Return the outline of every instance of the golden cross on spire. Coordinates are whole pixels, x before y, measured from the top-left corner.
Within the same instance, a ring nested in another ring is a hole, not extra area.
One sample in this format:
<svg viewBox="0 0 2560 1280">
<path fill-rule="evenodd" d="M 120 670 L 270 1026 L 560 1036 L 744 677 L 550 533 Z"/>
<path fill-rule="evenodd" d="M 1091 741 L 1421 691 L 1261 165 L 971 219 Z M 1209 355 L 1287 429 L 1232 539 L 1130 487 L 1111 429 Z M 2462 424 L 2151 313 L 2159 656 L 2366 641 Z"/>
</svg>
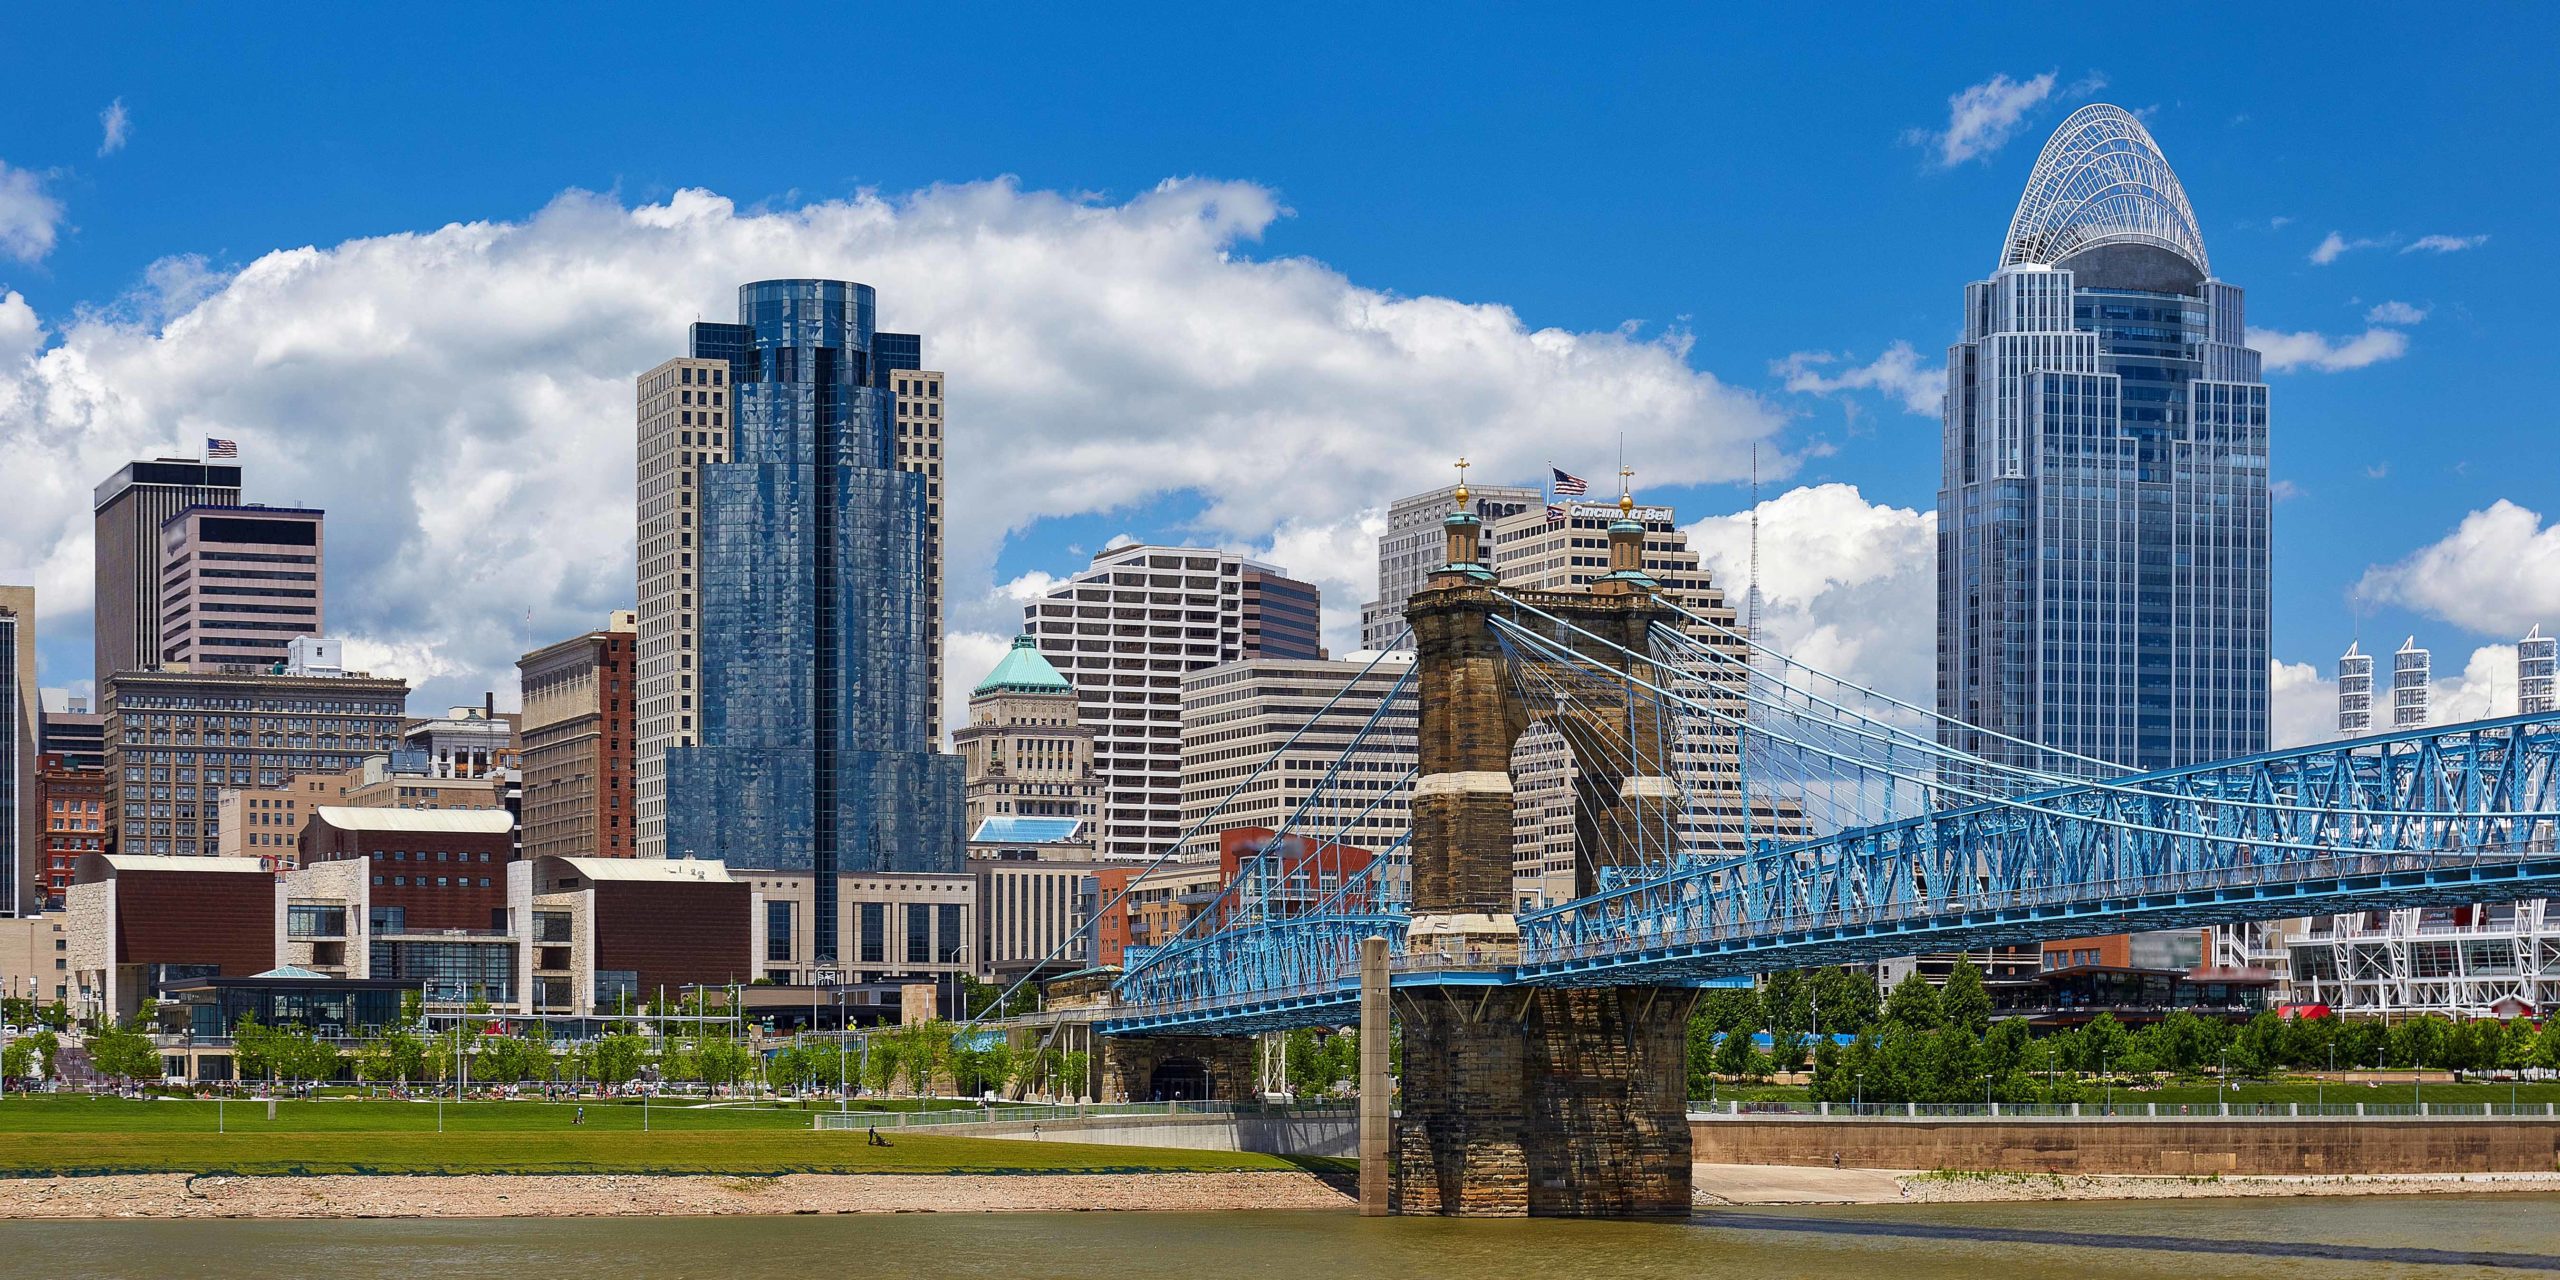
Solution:
<svg viewBox="0 0 2560 1280">
<path fill-rule="evenodd" d="M 1458 483 L 1454 496 L 1457 503 L 1462 509 L 1470 498 L 1465 485 L 1464 473 L 1472 464 L 1462 455 L 1455 463 L 1458 474 Z"/>
<path fill-rule="evenodd" d="M 1621 491 L 1620 506 L 1622 514 L 1631 512 L 1633 505 L 1631 494 L 1631 478 L 1634 473 L 1633 469 L 1622 464 L 1619 470 L 1621 481 Z"/>
</svg>

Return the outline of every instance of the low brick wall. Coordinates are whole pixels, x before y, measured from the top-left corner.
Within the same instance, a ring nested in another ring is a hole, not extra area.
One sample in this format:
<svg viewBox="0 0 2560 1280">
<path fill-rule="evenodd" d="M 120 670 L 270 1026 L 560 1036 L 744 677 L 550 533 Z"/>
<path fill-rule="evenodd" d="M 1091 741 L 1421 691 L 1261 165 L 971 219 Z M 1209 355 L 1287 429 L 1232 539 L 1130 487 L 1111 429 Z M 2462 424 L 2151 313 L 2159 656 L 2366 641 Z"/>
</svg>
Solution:
<svg viewBox="0 0 2560 1280">
<path fill-rule="evenodd" d="M 2198 1120 L 1994 1120 L 1794 1119 L 1745 1117 L 1691 1121 L 1695 1160 L 1715 1164 L 1832 1165 L 1893 1169 L 1948 1169 L 2029 1173 L 2186 1175 L 2549 1172 L 2560 1170 L 2560 1121 L 2546 1119 Z"/>
</svg>

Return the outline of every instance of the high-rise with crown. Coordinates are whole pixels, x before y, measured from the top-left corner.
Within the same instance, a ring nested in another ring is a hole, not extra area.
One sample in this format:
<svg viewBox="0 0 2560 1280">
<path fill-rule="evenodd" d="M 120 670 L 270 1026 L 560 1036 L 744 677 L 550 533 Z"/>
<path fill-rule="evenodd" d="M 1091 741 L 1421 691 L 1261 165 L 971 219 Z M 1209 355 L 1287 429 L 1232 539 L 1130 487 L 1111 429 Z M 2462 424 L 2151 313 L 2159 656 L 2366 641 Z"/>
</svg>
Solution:
<svg viewBox="0 0 2560 1280">
<path fill-rule="evenodd" d="M 2241 289 L 2214 277 L 2187 195 L 2145 126 L 2120 108 L 2094 104 L 2070 116 L 2038 157 L 1990 278 L 1966 286 L 1962 338 L 1950 349 L 1939 506 L 1938 695 L 1950 745 L 1997 760 L 2038 754 L 2009 738 L 2133 768 L 2166 767 L 2263 751 L 2268 739 L 2270 528 L 2268 397 L 2259 354 L 2245 345 Z"/>
<path fill-rule="evenodd" d="M 2371 731 L 2374 658 L 2361 652 L 2359 644 L 2352 641 L 2349 648 L 2340 658 L 2337 665 L 2338 700 L 2338 729 L 2341 736 L 2352 737 L 2363 735 Z"/>
<path fill-rule="evenodd" d="M 2560 710 L 2560 637 L 2545 637 L 2537 624 L 2519 641 L 2517 661 L 2518 701 L 2517 711 L 2521 714 L 2537 714 Z"/>
<path fill-rule="evenodd" d="M 639 626 L 644 700 L 663 644 L 674 639 L 677 722 L 691 720 L 692 744 L 664 746 L 659 851 L 746 867 L 811 873 L 813 963 L 830 970 L 838 960 L 837 875 L 857 871 L 962 872 L 964 859 L 962 762 L 933 750 L 934 526 L 940 479 L 900 464 L 895 379 L 916 365 L 917 341 L 875 330 L 875 290 L 858 282 L 774 279 L 741 286 L 739 323 L 693 325 L 687 370 L 711 369 L 716 460 L 696 459 L 673 507 L 678 607 L 692 610 L 690 633 L 653 628 L 646 582 Z"/>
</svg>

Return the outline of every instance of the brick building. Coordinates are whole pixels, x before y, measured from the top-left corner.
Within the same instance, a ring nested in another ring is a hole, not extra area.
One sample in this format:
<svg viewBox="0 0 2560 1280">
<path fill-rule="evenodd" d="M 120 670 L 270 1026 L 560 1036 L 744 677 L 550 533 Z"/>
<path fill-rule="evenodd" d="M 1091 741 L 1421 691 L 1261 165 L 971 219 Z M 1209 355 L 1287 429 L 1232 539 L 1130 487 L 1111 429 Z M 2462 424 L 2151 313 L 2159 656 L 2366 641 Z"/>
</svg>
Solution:
<svg viewBox="0 0 2560 1280">
<path fill-rule="evenodd" d="M 404 681 L 351 675 L 291 674 L 322 669 L 302 665 L 283 675 L 169 671 L 123 671 L 107 678 L 104 708 L 108 782 L 107 815 L 111 846 L 119 852 L 178 856 L 213 855 L 219 851 L 220 792 L 235 788 L 280 788 L 296 776 L 342 771 L 359 766 L 367 755 L 391 750 L 401 724 L 408 690 Z M 304 653 L 316 652 L 322 642 L 295 641 Z"/>
<path fill-rule="evenodd" d="M 604 629 L 569 639 L 525 655 L 518 661 L 523 701 L 520 735 L 524 795 L 522 845 L 525 857 L 630 857 L 637 851 L 634 783 L 636 614 L 619 610 Z"/>
<path fill-rule="evenodd" d="M 75 1014 L 121 1021 L 133 1018 L 166 981 L 213 976 L 245 977 L 271 969 L 277 944 L 273 878 L 256 863 L 243 859 L 90 853 L 79 858 L 67 898 L 67 935 Z"/>
<path fill-rule="evenodd" d="M 36 873 L 38 880 L 36 895 L 49 910 L 61 908 L 73 879 L 80 854 L 103 851 L 105 836 L 105 775 L 102 769 L 80 767 L 63 755 L 49 753 L 38 757 L 35 804 L 40 829 Z"/>
<path fill-rule="evenodd" d="M 1204 913 L 1226 920 L 1237 908 L 1237 900 L 1220 898 L 1221 891 L 1253 863 L 1257 878 L 1248 900 L 1279 915 L 1290 915 L 1317 909 L 1343 888 L 1346 878 L 1366 870 L 1375 857 L 1370 851 L 1292 834 L 1278 839 L 1270 828 L 1241 827 L 1221 832 L 1219 860 L 1169 864 L 1150 871 L 1142 867 L 1099 869 L 1094 874 L 1097 907 L 1093 914 L 1093 964 L 1122 965 L 1129 946 L 1159 946 L 1199 936 L 1213 924 L 1190 927 Z"/>
<path fill-rule="evenodd" d="M 662 990 L 671 1000 L 688 985 L 750 984 L 758 975 L 754 945 L 754 889 L 717 862 L 683 859 L 547 857 L 528 858 L 513 869 L 510 882 L 515 911 L 530 925 L 520 933 L 518 972 L 522 975 L 519 1002 L 526 1012 L 588 1016 L 657 1001 Z"/>
</svg>

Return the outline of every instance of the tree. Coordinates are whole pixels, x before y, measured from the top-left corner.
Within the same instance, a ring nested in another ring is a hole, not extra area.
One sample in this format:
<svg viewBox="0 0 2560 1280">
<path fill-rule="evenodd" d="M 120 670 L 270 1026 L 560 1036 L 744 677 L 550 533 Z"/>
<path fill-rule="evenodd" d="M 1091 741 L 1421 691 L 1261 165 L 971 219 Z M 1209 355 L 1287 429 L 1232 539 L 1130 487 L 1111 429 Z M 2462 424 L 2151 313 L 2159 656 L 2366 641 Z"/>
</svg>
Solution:
<svg viewBox="0 0 2560 1280">
<path fill-rule="evenodd" d="M 1856 1034 L 1871 1026 L 1881 1014 L 1881 996 L 1872 970 L 1864 967 L 1851 969 L 1834 967 L 1814 970 L 1814 985 L 1818 993 L 1819 1029 L 1822 1033 Z"/>
<path fill-rule="evenodd" d="M 263 1026 L 253 1014 L 244 1014 L 233 1030 L 233 1060 L 237 1077 L 244 1081 L 274 1080 L 282 1070 L 275 1031 Z"/>
<path fill-rule="evenodd" d="M 0 1075 L 23 1079 L 50 1079 L 53 1075 L 60 1042 L 51 1029 L 41 1029 L 21 1035 L 10 1041 L 5 1051 L 0 1051 Z"/>
<path fill-rule="evenodd" d="M 1069 1102 L 1081 1100 L 1087 1096 L 1090 1073 L 1090 1054 L 1081 1050 L 1053 1050 L 1057 1057 L 1051 1077 L 1051 1094 Z"/>
<path fill-rule="evenodd" d="M 1912 1031 L 1931 1031 L 1944 1024 L 1944 1014 L 1938 994 L 1925 977 L 1914 970 L 1895 986 L 1885 1003 L 1884 1016 L 1888 1022 Z"/>
<path fill-rule="evenodd" d="M 478 1057 L 478 1072 L 491 1083 L 511 1083 L 548 1078 L 551 1071 L 553 1055 L 548 1041 L 539 1038 L 512 1035 L 485 1038 Z"/>
<path fill-rule="evenodd" d="M 1000 1089 L 1010 1078 L 1014 1053 L 1011 1045 L 999 1032 L 976 1032 L 977 1043 L 954 1046 L 950 1053 L 951 1068 L 956 1092 L 966 1096 L 974 1096 Z"/>
<path fill-rule="evenodd" d="M 149 1037 L 127 1024 L 106 1027 L 92 1035 L 88 1042 L 89 1055 L 93 1066 L 103 1075 L 135 1084 L 160 1077 L 164 1066 L 160 1052 Z"/>
<path fill-rule="evenodd" d="M 1992 1016 L 1992 1003 L 1980 971 L 1969 961 L 1959 957 L 1954 964 L 1944 988 L 1938 995 L 1941 1014 L 1945 1024 L 1978 1039 L 1988 1031 Z"/>
<path fill-rule="evenodd" d="M 2264 1080 L 2271 1077 L 2280 1064 L 2285 1030 L 2280 1015 L 2271 1009 L 2262 1012 L 2245 1025 L 2231 1043 L 2227 1060 L 2232 1070 L 2247 1078 Z"/>
<path fill-rule="evenodd" d="M 403 1027 L 380 1032 L 366 1041 L 357 1054 L 357 1070 L 362 1079 L 375 1084 L 403 1084 L 426 1077 L 426 1048 L 424 1042 L 414 1033 Z"/>
<path fill-rule="evenodd" d="M 704 1083 L 717 1086 L 735 1085 L 747 1077 L 754 1063 L 754 1054 L 745 1045 L 727 1035 L 703 1038 L 698 1044 L 695 1053 L 697 1072 Z M 829 1058 L 836 1056 L 831 1049 Z"/>
<path fill-rule="evenodd" d="M 1719 1074 L 1738 1080 L 1759 1075 L 1765 1071 L 1762 1058 L 1753 1044 L 1750 1033 L 1736 1030 L 1727 1032 L 1718 1046 L 1715 1057 L 1716 1070 Z"/>
<path fill-rule="evenodd" d="M 592 1068 L 595 1079 L 606 1086 L 620 1086 L 636 1078 L 648 1057 L 647 1045 L 639 1036 L 626 1032 L 618 1032 L 603 1037 L 594 1043 Z"/>
</svg>

